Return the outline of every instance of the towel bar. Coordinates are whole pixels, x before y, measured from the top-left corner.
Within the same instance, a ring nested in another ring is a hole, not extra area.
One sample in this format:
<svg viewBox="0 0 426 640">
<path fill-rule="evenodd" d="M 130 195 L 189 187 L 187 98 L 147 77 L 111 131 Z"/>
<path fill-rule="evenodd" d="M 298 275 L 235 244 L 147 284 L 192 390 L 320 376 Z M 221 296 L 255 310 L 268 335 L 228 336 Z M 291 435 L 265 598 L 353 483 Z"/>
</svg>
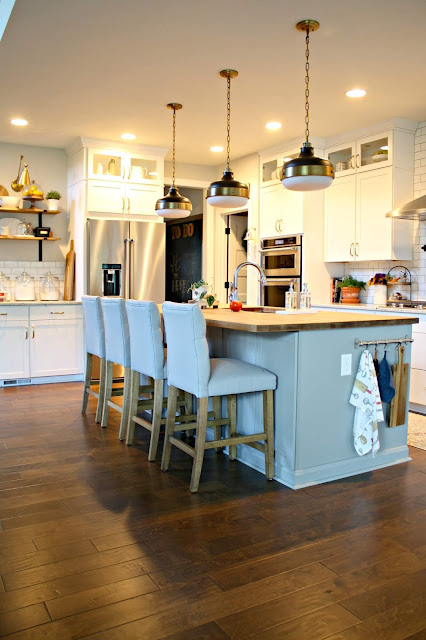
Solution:
<svg viewBox="0 0 426 640">
<path fill-rule="evenodd" d="M 368 341 L 361 341 L 357 338 L 355 339 L 354 344 L 355 348 L 362 346 L 374 345 L 385 344 L 392 344 L 409 343 L 414 342 L 414 339 L 406 336 L 405 338 L 395 339 L 376 340 Z"/>
</svg>

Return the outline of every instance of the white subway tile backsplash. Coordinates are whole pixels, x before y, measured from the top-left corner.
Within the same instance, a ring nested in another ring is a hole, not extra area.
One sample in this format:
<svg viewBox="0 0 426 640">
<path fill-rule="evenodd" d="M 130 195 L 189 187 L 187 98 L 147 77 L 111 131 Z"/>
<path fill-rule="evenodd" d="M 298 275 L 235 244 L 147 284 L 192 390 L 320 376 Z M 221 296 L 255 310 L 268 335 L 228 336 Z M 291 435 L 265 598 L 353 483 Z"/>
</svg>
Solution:
<svg viewBox="0 0 426 640">
<path fill-rule="evenodd" d="M 1 272 L 10 277 L 12 286 L 13 288 L 17 277 L 25 270 L 30 275 L 36 278 L 36 297 L 38 298 L 38 281 L 41 275 L 46 275 L 49 271 L 60 279 L 60 287 L 61 295 L 63 295 L 63 284 L 65 269 L 65 262 L 54 262 L 45 261 L 41 262 L 19 261 L 0 261 L 0 268 Z"/>
</svg>

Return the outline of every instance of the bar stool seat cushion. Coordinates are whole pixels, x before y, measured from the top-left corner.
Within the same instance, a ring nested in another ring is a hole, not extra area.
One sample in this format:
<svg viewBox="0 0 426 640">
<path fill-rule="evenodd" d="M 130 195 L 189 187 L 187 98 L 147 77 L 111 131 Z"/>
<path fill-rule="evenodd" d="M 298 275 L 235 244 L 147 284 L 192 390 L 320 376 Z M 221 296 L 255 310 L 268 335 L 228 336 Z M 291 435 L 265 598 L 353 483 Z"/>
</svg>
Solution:
<svg viewBox="0 0 426 640">
<path fill-rule="evenodd" d="M 105 358 L 105 335 L 102 311 L 100 300 L 100 297 L 96 296 L 82 296 L 82 302 L 84 321 L 84 331 L 86 352 L 101 358 Z"/>
<path fill-rule="evenodd" d="M 270 390 L 275 390 L 277 383 L 276 376 L 270 371 L 258 366 L 249 363 L 234 359 L 222 358 L 212 358 L 210 361 L 210 377 L 208 383 L 208 396 L 211 397 Z"/>
<path fill-rule="evenodd" d="M 120 298 L 111 298 L 105 297 L 101 299 L 105 331 L 105 339 L 106 359 L 109 361 L 127 368 L 131 367 L 130 350 L 130 340 L 129 327 L 124 300 Z"/>
</svg>

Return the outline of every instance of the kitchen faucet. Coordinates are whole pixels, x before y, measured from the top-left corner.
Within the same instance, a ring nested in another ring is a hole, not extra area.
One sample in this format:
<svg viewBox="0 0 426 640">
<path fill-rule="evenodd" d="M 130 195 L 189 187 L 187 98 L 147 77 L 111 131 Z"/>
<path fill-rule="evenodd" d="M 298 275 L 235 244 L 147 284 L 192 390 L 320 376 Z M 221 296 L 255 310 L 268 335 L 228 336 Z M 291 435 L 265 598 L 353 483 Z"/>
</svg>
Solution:
<svg viewBox="0 0 426 640">
<path fill-rule="evenodd" d="M 250 265 L 254 266 L 259 271 L 260 275 L 260 282 L 264 287 L 266 284 L 266 278 L 264 273 L 261 267 L 257 264 L 253 262 L 247 261 L 237 266 L 234 273 L 233 281 L 230 285 L 230 290 L 229 299 L 232 301 L 238 301 L 238 288 L 237 284 L 239 271 L 244 267 Z"/>
</svg>

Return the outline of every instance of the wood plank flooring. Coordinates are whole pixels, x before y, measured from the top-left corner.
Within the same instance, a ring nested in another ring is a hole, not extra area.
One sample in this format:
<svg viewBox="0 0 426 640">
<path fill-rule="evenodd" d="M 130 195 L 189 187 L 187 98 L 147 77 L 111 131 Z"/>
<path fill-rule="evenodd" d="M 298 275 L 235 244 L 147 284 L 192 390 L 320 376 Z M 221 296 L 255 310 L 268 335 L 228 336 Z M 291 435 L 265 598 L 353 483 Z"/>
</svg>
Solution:
<svg viewBox="0 0 426 640">
<path fill-rule="evenodd" d="M 80 414 L 82 383 L 0 389 L 0 637 L 16 640 L 159 640 L 323 640 L 426 640 L 426 451 L 411 448 L 412 462 L 295 492 L 274 482 L 268 483 L 262 475 L 213 451 L 207 452 L 198 495 L 188 491 L 192 460 L 174 448 L 169 473 L 161 473 L 159 462 L 147 462 L 148 432 L 136 426 L 134 447 L 118 441 L 119 414 L 111 411 L 109 427 L 102 429 L 94 421 L 96 401 L 90 397 L 86 416 Z"/>
</svg>

